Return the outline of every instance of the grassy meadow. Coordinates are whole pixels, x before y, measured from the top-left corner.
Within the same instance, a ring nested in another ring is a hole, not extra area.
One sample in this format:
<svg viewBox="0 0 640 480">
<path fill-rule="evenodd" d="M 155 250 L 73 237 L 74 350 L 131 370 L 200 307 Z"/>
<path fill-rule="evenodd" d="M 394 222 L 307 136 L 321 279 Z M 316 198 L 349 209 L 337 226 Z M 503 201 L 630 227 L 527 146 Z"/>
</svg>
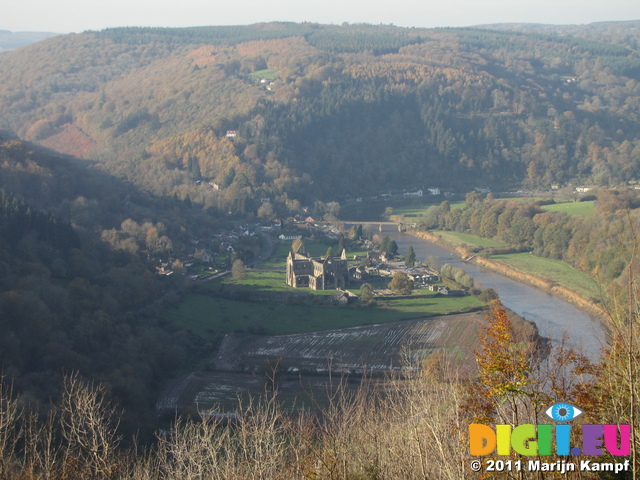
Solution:
<svg viewBox="0 0 640 480">
<path fill-rule="evenodd" d="M 588 275 L 575 269 L 564 261 L 557 260 L 536 256 L 526 252 L 524 253 L 497 255 L 491 256 L 491 259 L 508 265 L 516 270 L 536 276 L 556 283 L 572 290 L 587 298 L 598 298 L 599 292 L 596 282 Z"/>
<path fill-rule="evenodd" d="M 507 245 L 501 242 L 473 235 L 454 231 L 433 231 L 432 233 L 440 236 L 443 240 L 452 245 L 459 246 L 464 244 L 471 248 L 476 247 L 488 248 L 495 247 L 502 247 Z"/>
<path fill-rule="evenodd" d="M 404 299 L 380 299 L 375 307 L 319 305 L 313 304 L 284 304 L 249 302 L 199 294 L 188 295 L 177 307 L 167 310 L 164 316 L 203 338 L 208 338 L 220 333 L 245 332 L 278 335 L 298 333 L 304 333 L 391 322 L 472 310 L 484 305 L 474 297 L 451 297 L 420 294 Z"/>
<path fill-rule="evenodd" d="M 544 212 L 560 212 L 575 216 L 585 217 L 589 217 L 593 215 L 595 211 L 595 201 L 585 201 L 583 202 L 566 202 L 540 206 Z M 437 202 L 418 204 L 414 204 L 396 207 L 393 208 L 393 217 L 397 219 L 401 216 L 418 218 L 425 215 L 428 208 L 434 205 L 438 205 L 442 202 L 438 201 Z M 531 202 L 543 199 L 534 197 L 518 197 L 514 198 L 501 198 L 500 200 Z M 466 204 L 464 200 L 449 203 L 452 208 L 461 208 Z"/>
<path fill-rule="evenodd" d="M 262 79 L 270 80 L 274 80 L 278 77 L 279 73 L 280 72 L 270 69 L 263 69 L 265 70 L 261 70 L 251 73 L 250 76 L 254 77 L 259 80 Z"/>
<path fill-rule="evenodd" d="M 427 203 L 415 204 L 393 207 L 393 213 L 392 218 L 397 218 L 398 220 L 400 216 L 409 217 L 423 217 L 430 206 L 439 206 L 443 201 L 441 198 L 436 201 Z M 460 208 L 465 205 L 465 200 L 450 202 L 451 208 Z"/>
<path fill-rule="evenodd" d="M 578 216 L 587 218 L 593 215 L 595 211 L 594 201 L 587 201 L 583 202 L 575 202 L 559 203 L 548 205 L 544 205 L 541 207 L 544 212 L 553 212 L 566 213 L 573 216 Z"/>
</svg>

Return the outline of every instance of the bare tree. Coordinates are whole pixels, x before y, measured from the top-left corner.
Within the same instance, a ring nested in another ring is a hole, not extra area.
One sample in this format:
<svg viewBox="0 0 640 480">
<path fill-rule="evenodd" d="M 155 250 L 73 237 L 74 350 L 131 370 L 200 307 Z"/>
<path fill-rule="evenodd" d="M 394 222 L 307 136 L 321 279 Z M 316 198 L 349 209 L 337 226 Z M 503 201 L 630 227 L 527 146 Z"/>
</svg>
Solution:
<svg viewBox="0 0 640 480">
<path fill-rule="evenodd" d="M 56 437 L 56 417 L 57 413 L 55 409 L 51 409 L 48 413 L 45 420 L 41 421 L 37 412 L 30 412 L 26 415 L 22 432 L 22 436 L 24 443 L 22 461 L 22 468 L 25 474 L 30 478 L 40 478 L 44 480 L 54 479 L 58 477 L 58 460 L 61 448 L 58 440 Z"/>
<path fill-rule="evenodd" d="M 85 384 L 76 373 L 70 375 L 65 378 L 62 398 L 60 402 L 59 409 L 62 436 L 64 440 L 64 449 L 63 453 L 65 465 L 71 469 L 77 468 L 88 473 L 95 478 L 104 478 L 111 475 L 117 464 L 115 460 L 118 446 L 121 439 L 117 432 L 119 421 L 118 409 L 106 399 L 104 387 Z"/>
<path fill-rule="evenodd" d="M 16 461 L 16 446 L 19 440 L 18 427 L 23 417 L 23 410 L 20 408 L 16 399 L 13 395 L 13 384 L 7 383 L 4 376 L 0 376 L 0 478 L 3 478 L 12 467 L 12 463 Z"/>
<path fill-rule="evenodd" d="M 235 259 L 232 265 L 232 278 L 238 280 L 243 279 L 247 277 L 247 272 L 246 267 L 244 263 L 241 259 Z"/>
</svg>

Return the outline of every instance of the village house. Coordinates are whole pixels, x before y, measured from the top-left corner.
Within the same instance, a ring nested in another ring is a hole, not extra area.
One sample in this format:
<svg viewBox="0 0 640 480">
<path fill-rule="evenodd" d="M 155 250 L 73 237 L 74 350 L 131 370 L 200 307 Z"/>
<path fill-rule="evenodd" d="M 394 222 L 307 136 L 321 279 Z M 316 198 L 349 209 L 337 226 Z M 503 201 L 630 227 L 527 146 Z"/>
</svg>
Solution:
<svg viewBox="0 0 640 480">
<path fill-rule="evenodd" d="M 358 281 L 365 281 L 370 275 L 369 267 L 361 265 L 356 267 L 350 267 L 349 269 L 350 277 Z"/>
<path fill-rule="evenodd" d="M 380 256 L 379 258 L 382 263 L 387 263 L 393 260 L 393 256 L 391 253 L 385 252 L 381 252 Z"/>
<path fill-rule="evenodd" d="M 423 196 L 423 192 L 422 190 L 418 190 L 414 192 L 404 192 L 403 195 L 405 198 L 416 197 L 421 197 Z"/>
<path fill-rule="evenodd" d="M 159 266 L 156 266 L 156 273 L 160 275 L 170 276 L 174 273 L 172 270 L 171 265 L 169 261 L 163 262 L 165 261 L 160 260 L 160 262 Z"/>
<path fill-rule="evenodd" d="M 206 249 L 202 249 L 200 250 L 196 249 L 195 254 L 194 256 L 204 263 L 212 263 L 213 261 L 213 256 L 210 251 Z"/>
<path fill-rule="evenodd" d="M 455 296 L 463 296 L 468 295 L 466 294 L 468 293 L 463 290 L 458 290 L 450 289 L 447 287 L 441 287 L 438 291 L 438 293 L 442 295 Z"/>
<path fill-rule="evenodd" d="M 282 234 L 277 237 L 281 240 L 285 241 L 290 240 L 301 239 L 302 237 L 302 235 L 288 235 Z"/>
<path fill-rule="evenodd" d="M 426 285 L 438 281 L 438 277 L 434 275 L 426 274 L 415 274 L 417 275 L 412 275 L 412 276 L 414 280 L 414 284 L 419 285 Z"/>
<path fill-rule="evenodd" d="M 338 291 L 332 294 L 332 301 L 341 305 L 346 305 L 358 299 L 357 295 L 347 291 L 338 290 Z"/>
</svg>

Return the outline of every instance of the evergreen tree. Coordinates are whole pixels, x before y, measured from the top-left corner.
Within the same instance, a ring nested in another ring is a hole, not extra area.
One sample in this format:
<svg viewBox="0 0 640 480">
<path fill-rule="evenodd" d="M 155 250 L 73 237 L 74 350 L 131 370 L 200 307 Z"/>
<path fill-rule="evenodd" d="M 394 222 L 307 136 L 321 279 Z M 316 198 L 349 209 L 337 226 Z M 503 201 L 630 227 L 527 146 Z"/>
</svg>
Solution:
<svg viewBox="0 0 640 480">
<path fill-rule="evenodd" d="M 416 260 L 416 255 L 415 253 L 412 245 L 411 244 L 408 248 L 407 253 L 405 259 L 405 266 L 409 267 L 410 268 L 415 266 Z"/>
<path fill-rule="evenodd" d="M 395 240 L 391 240 L 388 252 L 395 256 L 398 252 L 398 246 Z"/>
<path fill-rule="evenodd" d="M 345 243 L 344 236 L 342 235 L 340 235 L 338 243 L 338 255 L 342 255 L 343 250 L 345 250 Z"/>
<path fill-rule="evenodd" d="M 389 236 L 385 236 L 382 240 L 379 247 L 381 252 L 389 252 L 391 239 L 390 238 Z"/>
<path fill-rule="evenodd" d="M 389 236 L 385 236 L 380 244 L 380 248 L 381 252 L 385 252 L 389 254 L 394 256 L 397 255 L 398 251 L 398 246 L 395 240 L 391 240 Z"/>
</svg>

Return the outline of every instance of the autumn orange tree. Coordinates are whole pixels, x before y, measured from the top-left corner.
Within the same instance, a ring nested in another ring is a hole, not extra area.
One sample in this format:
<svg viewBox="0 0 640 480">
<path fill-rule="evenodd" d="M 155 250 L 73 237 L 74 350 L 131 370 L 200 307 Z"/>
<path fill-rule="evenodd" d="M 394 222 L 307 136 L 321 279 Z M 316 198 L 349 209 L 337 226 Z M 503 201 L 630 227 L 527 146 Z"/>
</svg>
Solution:
<svg viewBox="0 0 640 480">
<path fill-rule="evenodd" d="M 478 370 L 477 378 L 470 385 L 467 407 L 472 414 L 475 422 L 488 423 L 498 420 L 503 423 L 515 425 L 523 418 L 523 414 L 530 410 L 530 400 L 539 397 L 532 390 L 534 383 L 534 360 L 535 344 L 534 339 L 529 337 L 519 338 L 505 308 L 500 303 L 494 303 L 488 313 L 489 326 L 482 328 L 479 334 L 481 346 L 476 355 Z"/>
<path fill-rule="evenodd" d="M 567 339 L 562 339 L 552 348 L 537 335 L 535 328 L 515 327 L 508 310 L 495 300 L 487 314 L 489 325 L 479 331 L 481 348 L 475 352 L 478 370 L 477 376 L 469 386 L 469 394 L 465 407 L 476 423 L 502 423 L 514 425 L 525 423 L 535 424 L 542 413 L 549 405 L 558 401 L 577 402 L 583 393 L 592 387 L 594 366 L 586 357 L 567 344 Z"/>
</svg>

